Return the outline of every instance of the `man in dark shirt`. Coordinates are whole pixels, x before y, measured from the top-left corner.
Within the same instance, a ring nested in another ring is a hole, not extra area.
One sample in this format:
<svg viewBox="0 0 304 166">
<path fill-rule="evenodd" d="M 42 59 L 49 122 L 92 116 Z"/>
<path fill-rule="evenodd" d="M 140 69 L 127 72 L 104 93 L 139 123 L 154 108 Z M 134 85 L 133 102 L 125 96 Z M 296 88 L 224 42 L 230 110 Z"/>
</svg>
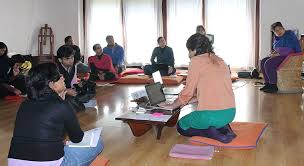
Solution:
<svg viewBox="0 0 304 166">
<path fill-rule="evenodd" d="M 57 54 L 58 64 L 57 64 L 59 71 L 63 76 L 65 78 L 65 82 L 67 90 L 67 94 L 71 96 L 76 96 L 77 94 L 77 93 L 74 88 L 73 90 L 73 85 L 77 83 L 77 68 L 75 67 L 74 60 L 74 56 L 75 52 L 74 51 L 71 47 L 64 45 L 57 50 Z"/>
<path fill-rule="evenodd" d="M 75 54 L 74 59 L 74 63 L 77 67 L 77 72 L 80 73 L 87 73 L 89 70 L 88 66 L 86 64 L 82 63 L 83 59 L 82 55 L 81 57 L 80 49 L 76 44 L 75 46 L 73 40 L 71 36 L 67 36 L 64 40 L 65 41 L 65 45 L 69 46 L 74 50 Z"/>
<path fill-rule="evenodd" d="M 164 76 L 166 76 L 175 74 L 176 70 L 174 67 L 175 60 L 172 48 L 167 46 L 166 43 L 166 41 L 164 37 L 159 37 L 157 40 L 159 47 L 155 47 L 154 49 L 150 60 L 152 65 L 146 65 L 144 68 L 144 70 L 146 75 L 152 75 L 154 72 L 159 70 L 161 75 Z"/>
</svg>

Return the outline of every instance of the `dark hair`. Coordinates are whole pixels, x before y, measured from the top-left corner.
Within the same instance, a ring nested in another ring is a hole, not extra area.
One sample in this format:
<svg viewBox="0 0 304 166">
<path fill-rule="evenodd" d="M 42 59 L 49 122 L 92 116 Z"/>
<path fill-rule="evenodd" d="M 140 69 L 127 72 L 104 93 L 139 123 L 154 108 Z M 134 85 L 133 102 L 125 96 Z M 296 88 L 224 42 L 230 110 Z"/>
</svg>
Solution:
<svg viewBox="0 0 304 166">
<path fill-rule="evenodd" d="M 100 44 L 94 44 L 93 46 L 93 50 L 96 51 L 98 45 L 101 46 Z"/>
<path fill-rule="evenodd" d="M 107 37 L 106 35 L 106 40 L 110 39 L 108 38 L 113 38 L 113 36 L 112 35 L 108 35 Z"/>
<path fill-rule="evenodd" d="M 7 56 L 8 52 L 8 50 L 7 46 L 4 42 L 0 42 L 0 49 L 6 48 L 6 50 L 3 56 Z"/>
<path fill-rule="evenodd" d="M 209 38 L 204 35 L 200 34 L 201 33 L 197 33 L 191 36 L 190 36 L 186 43 L 186 47 L 191 50 L 196 50 L 196 55 L 198 55 L 206 53 L 214 53 L 213 49 L 212 44 L 209 39 Z"/>
<path fill-rule="evenodd" d="M 165 37 L 161 36 L 157 38 L 157 43 L 159 43 L 159 41 L 163 38 Z"/>
<path fill-rule="evenodd" d="M 10 59 L 10 66 L 14 66 L 14 64 L 19 63 L 23 63 L 27 60 L 20 54 L 15 54 L 17 55 L 13 55 Z"/>
<path fill-rule="evenodd" d="M 71 56 L 74 56 L 75 54 L 75 52 L 71 46 L 64 45 L 60 47 L 57 51 L 57 58 L 63 59 L 61 58 L 67 58 Z"/>
<path fill-rule="evenodd" d="M 281 22 L 276 22 L 271 25 L 271 30 L 274 31 L 276 27 L 280 27 L 284 28 Z"/>
<path fill-rule="evenodd" d="M 64 40 L 66 44 L 68 41 L 69 40 L 73 37 L 71 36 L 67 36 L 67 38 L 66 36 Z"/>
<path fill-rule="evenodd" d="M 205 33 L 205 29 L 204 26 L 200 25 L 199 24 L 196 28 L 196 33 L 198 33 L 200 29 L 204 29 L 203 30 Z"/>
<path fill-rule="evenodd" d="M 43 64 L 39 64 L 31 69 L 30 70 L 26 79 L 26 88 L 27 94 L 29 99 L 38 100 L 36 99 L 42 98 L 46 95 L 53 93 L 55 92 L 49 87 L 49 83 L 53 81 L 57 81 L 59 80 L 61 76 L 57 67 L 54 63 L 41 63 Z"/>
</svg>

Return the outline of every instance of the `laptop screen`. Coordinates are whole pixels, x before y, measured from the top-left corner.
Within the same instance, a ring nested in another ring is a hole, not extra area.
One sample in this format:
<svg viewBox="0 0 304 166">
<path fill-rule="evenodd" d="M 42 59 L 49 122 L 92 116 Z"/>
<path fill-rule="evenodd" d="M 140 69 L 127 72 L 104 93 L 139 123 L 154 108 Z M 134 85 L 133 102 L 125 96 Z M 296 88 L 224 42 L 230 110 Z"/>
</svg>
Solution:
<svg viewBox="0 0 304 166">
<path fill-rule="evenodd" d="M 145 86 L 146 91 L 151 105 L 156 105 L 162 102 L 166 101 L 166 100 L 165 96 L 163 92 L 162 85 L 158 82 L 159 83 L 150 84 Z"/>
</svg>

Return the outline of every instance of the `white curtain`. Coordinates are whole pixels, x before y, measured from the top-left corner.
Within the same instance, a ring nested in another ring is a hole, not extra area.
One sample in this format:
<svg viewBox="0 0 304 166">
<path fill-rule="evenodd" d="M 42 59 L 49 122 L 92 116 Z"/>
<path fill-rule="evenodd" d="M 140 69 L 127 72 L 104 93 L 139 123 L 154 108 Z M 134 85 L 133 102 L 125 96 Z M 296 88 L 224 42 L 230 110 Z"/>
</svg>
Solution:
<svg viewBox="0 0 304 166">
<path fill-rule="evenodd" d="M 162 35 L 162 15 L 161 8 L 162 0 L 123 0 L 124 24 L 125 47 L 126 59 L 127 64 L 131 65 L 140 64 L 144 64 L 149 63 L 152 52 L 155 46 L 157 46 L 157 38 Z"/>
<path fill-rule="evenodd" d="M 202 11 L 203 9 L 202 4 L 202 0 L 167 0 L 167 42 L 169 47 L 172 47 L 174 54 L 175 60 L 175 64 L 178 66 L 184 65 L 188 65 L 189 61 L 188 55 L 188 51 L 186 47 L 186 42 L 189 37 L 196 32 L 196 25 L 202 25 L 203 21 L 202 16 Z"/>
<path fill-rule="evenodd" d="M 106 39 L 106 35 L 113 35 L 115 42 L 119 44 L 119 45 L 123 45 L 123 30 L 122 21 L 121 4 L 121 0 L 86 0 L 86 36 L 85 53 L 86 57 L 94 55 L 93 49 L 92 48 L 94 44 L 99 43 L 103 47 L 107 46 Z"/>
<path fill-rule="evenodd" d="M 254 67 L 255 47 L 255 18 L 256 14 L 255 10 L 256 0 L 205 0 L 206 18 L 206 27 L 207 33 L 214 35 L 214 44 L 215 52 L 221 57 L 232 67 L 239 68 L 243 68 Z"/>
</svg>

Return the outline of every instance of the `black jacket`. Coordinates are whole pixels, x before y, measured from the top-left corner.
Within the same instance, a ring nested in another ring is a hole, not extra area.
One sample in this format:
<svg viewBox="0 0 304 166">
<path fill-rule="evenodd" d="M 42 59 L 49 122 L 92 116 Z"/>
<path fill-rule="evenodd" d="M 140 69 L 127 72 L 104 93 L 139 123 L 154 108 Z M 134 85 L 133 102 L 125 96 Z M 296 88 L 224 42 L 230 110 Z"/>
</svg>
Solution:
<svg viewBox="0 0 304 166">
<path fill-rule="evenodd" d="M 67 133 L 71 141 L 75 143 L 81 142 L 84 134 L 80 127 L 77 117 L 71 107 L 56 94 L 47 94 L 46 96 L 38 100 L 27 100 L 22 103 L 17 113 L 15 124 L 15 127 L 8 156 L 8 158 L 35 161 L 52 161 L 60 159 L 64 156 L 64 134 Z"/>
</svg>

